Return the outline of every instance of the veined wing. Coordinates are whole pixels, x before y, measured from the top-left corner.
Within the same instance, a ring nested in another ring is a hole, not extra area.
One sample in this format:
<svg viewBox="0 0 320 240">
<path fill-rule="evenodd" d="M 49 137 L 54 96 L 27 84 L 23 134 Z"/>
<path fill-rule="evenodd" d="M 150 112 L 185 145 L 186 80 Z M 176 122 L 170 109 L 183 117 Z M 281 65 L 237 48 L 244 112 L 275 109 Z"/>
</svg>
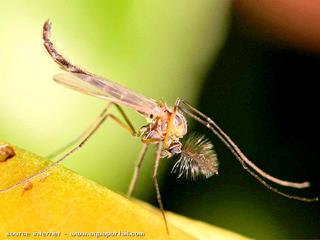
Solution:
<svg viewBox="0 0 320 240">
<path fill-rule="evenodd" d="M 129 107 L 137 111 L 147 117 L 151 115 L 158 116 L 162 114 L 161 108 L 156 101 L 141 94 L 135 92 L 119 84 L 104 78 L 98 76 L 90 75 L 79 73 L 61 73 L 54 76 L 53 79 L 57 82 L 77 91 L 100 98 L 111 101 L 115 103 L 121 104 Z"/>
</svg>

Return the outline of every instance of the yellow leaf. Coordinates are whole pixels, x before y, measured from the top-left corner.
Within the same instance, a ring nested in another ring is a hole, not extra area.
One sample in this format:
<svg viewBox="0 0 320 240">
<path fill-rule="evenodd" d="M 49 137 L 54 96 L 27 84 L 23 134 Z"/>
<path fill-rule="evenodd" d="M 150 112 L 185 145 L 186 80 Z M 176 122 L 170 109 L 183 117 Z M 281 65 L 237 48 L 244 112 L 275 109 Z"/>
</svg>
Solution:
<svg viewBox="0 0 320 240">
<path fill-rule="evenodd" d="M 50 170 L 49 175 L 42 176 L 28 183 L 5 192 L 0 192 L 0 240 L 11 234 L 28 235 L 28 237 L 18 239 L 58 239 L 57 234 L 62 239 L 97 239 L 99 234 L 143 234 L 144 236 L 131 237 L 127 236 L 117 237 L 112 236 L 112 239 L 231 239 L 247 239 L 242 236 L 201 222 L 189 219 L 179 215 L 167 212 L 169 224 L 170 236 L 166 233 L 164 222 L 159 211 L 144 203 L 132 201 L 97 184 L 63 167 L 59 166 Z M 17 155 L 0 162 L 0 188 L 2 189 L 21 180 L 42 169 L 51 162 L 17 147 L 12 147 Z M 96 236 L 88 237 L 73 237 L 76 233 L 85 234 L 96 234 Z M 46 236 L 41 238 L 33 235 L 36 234 Z M 101 235 L 100 239 L 107 238 Z"/>
</svg>

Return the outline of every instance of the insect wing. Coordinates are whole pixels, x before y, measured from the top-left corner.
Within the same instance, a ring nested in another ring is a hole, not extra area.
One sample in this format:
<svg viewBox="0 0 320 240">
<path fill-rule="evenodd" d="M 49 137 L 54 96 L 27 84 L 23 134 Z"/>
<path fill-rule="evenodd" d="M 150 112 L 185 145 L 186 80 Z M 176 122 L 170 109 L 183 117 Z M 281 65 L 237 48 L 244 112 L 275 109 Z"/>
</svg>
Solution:
<svg viewBox="0 0 320 240">
<path fill-rule="evenodd" d="M 161 109 L 155 100 L 152 99 L 135 92 L 114 82 L 98 76 L 89 75 L 80 73 L 60 73 L 53 77 L 55 81 L 77 91 L 100 98 L 130 107 L 137 111 L 145 116 L 153 115 L 158 116 L 162 113 Z"/>
</svg>

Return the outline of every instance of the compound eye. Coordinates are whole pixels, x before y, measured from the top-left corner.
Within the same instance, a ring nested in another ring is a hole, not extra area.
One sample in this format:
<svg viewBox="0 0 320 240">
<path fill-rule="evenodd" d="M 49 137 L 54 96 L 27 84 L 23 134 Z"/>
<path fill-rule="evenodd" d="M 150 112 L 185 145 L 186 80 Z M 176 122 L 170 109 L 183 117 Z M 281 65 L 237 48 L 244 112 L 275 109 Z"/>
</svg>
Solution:
<svg viewBox="0 0 320 240">
<path fill-rule="evenodd" d="M 173 124 L 175 128 L 175 132 L 176 136 L 180 137 L 184 136 L 187 132 L 187 123 L 184 117 L 181 113 L 176 113 L 175 118 L 174 116 Z"/>
</svg>

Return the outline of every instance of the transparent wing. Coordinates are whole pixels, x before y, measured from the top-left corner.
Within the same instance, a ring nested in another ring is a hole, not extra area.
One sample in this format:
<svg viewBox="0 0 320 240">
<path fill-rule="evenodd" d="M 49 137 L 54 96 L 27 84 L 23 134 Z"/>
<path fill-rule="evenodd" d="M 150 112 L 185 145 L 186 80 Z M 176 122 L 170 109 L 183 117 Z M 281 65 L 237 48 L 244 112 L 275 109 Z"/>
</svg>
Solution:
<svg viewBox="0 0 320 240">
<path fill-rule="evenodd" d="M 152 99 L 135 92 L 114 82 L 101 77 L 79 73 L 61 73 L 54 76 L 53 79 L 57 82 L 77 91 L 100 98 L 120 104 L 127 106 L 141 113 L 145 116 L 153 115 L 158 116 L 162 114 L 161 108 L 160 107 L 155 100 Z"/>
</svg>

